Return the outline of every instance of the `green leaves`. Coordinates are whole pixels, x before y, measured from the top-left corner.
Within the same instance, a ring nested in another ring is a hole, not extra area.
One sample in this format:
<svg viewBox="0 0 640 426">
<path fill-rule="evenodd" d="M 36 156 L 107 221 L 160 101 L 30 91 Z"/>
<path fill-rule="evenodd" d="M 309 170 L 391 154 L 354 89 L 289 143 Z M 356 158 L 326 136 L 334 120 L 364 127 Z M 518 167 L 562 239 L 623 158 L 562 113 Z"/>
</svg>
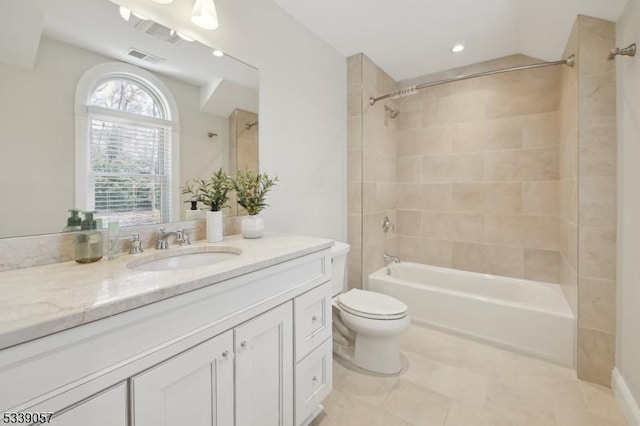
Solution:
<svg viewBox="0 0 640 426">
<path fill-rule="evenodd" d="M 267 173 L 257 173 L 251 170 L 238 171 L 235 180 L 225 174 L 221 167 L 209 180 L 201 179 L 195 179 L 191 182 L 186 182 L 185 186 L 181 188 L 183 195 L 192 195 L 192 200 L 196 200 L 210 207 L 212 211 L 219 211 L 223 208 L 228 207 L 229 193 L 232 189 L 236 191 L 238 204 L 247 210 L 249 215 L 255 215 L 260 213 L 265 208 L 269 206 L 266 203 L 266 194 L 275 186 L 278 181 L 278 177 L 270 178 Z"/>
<path fill-rule="evenodd" d="M 221 167 L 209 180 L 201 179 L 196 179 L 189 183 L 188 181 L 182 189 L 182 194 L 186 195 L 191 194 L 193 200 L 197 200 L 210 207 L 212 211 L 220 211 L 223 207 L 228 207 L 227 203 L 229 198 L 229 193 L 234 187 L 233 179 L 229 176 L 225 174 Z"/>
<path fill-rule="evenodd" d="M 266 194 L 275 186 L 278 181 L 278 177 L 270 178 L 267 173 L 257 173 L 251 170 L 244 170 L 237 173 L 236 178 L 232 183 L 237 194 L 238 204 L 247 210 L 249 215 L 255 215 L 260 213 L 265 208 L 269 206 L 266 203 Z"/>
</svg>

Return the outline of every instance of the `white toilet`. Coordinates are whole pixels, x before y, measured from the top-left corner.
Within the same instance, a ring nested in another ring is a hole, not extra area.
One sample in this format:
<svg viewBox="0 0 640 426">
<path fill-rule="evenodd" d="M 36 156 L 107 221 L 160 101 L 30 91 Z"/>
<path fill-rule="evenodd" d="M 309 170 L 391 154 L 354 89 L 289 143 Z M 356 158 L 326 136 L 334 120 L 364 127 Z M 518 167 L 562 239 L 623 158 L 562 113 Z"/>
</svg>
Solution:
<svg viewBox="0 0 640 426">
<path fill-rule="evenodd" d="M 410 323 L 407 306 L 395 298 L 379 293 L 357 289 L 347 290 L 346 274 L 346 260 L 350 245 L 336 241 L 332 250 L 333 319 L 334 327 L 334 354 L 365 370 L 381 374 L 397 374 L 402 370 L 402 364 L 398 344 L 398 338 L 409 327 Z"/>
</svg>

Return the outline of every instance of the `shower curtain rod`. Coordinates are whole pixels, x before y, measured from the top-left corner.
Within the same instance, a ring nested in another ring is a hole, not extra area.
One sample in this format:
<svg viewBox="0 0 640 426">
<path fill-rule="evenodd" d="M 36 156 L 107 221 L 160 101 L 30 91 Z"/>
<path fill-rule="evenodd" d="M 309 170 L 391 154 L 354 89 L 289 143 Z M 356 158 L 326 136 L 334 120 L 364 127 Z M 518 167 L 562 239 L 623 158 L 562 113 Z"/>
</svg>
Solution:
<svg viewBox="0 0 640 426">
<path fill-rule="evenodd" d="M 370 97 L 369 103 L 372 107 L 377 102 L 384 99 L 397 99 L 416 94 L 418 90 L 444 84 L 459 81 L 485 76 L 499 74 L 514 71 L 560 65 L 567 65 L 571 67 L 575 65 L 575 55 L 571 55 L 567 58 L 562 60 L 550 62 L 545 62 L 495 70 L 475 73 L 463 75 L 451 78 L 413 86 L 406 88 L 377 97 Z"/>
</svg>

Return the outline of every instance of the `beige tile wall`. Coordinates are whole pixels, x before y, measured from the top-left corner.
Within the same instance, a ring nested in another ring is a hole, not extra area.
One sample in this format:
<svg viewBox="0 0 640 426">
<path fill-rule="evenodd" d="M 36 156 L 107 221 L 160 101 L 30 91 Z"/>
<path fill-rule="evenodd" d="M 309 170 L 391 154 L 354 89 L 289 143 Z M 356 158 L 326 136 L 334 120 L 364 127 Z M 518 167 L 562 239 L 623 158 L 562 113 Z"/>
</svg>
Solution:
<svg viewBox="0 0 640 426">
<path fill-rule="evenodd" d="M 472 271 L 554 282 L 560 280 L 559 160 L 559 100 L 560 72 L 556 67 L 473 79 L 423 90 L 416 95 L 404 98 L 399 102 L 401 111 L 398 123 L 397 167 L 398 255 L 406 260 Z M 532 57 L 513 56 L 399 83 L 403 87 L 463 74 L 536 62 Z"/>
<path fill-rule="evenodd" d="M 362 288 L 362 282 L 362 196 L 362 169 L 363 148 L 362 141 L 363 127 L 363 98 L 362 69 L 363 55 L 359 54 L 347 58 L 347 75 L 348 117 L 347 126 L 348 134 L 347 138 L 348 144 L 347 168 L 348 192 L 348 220 L 347 225 L 348 231 L 347 242 L 351 247 L 348 255 L 347 276 L 349 288 Z"/>
<path fill-rule="evenodd" d="M 577 61 L 574 67 L 561 67 L 560 111 L 559 190 L 560 251 L 561 255 L 560 274 L 560 281 L 565 295 L 573 311 L 577 316 L 578 292 L 578 141 L 578 69 L 579 65 Z M 576 21 L 562 57 L 567 57 L 572 54 L 577 55 L 578 51 L 578 25 Z"/>
<path fill-rule="evenodd" d="M 369 103 L 369 98 L 397 90 L 397 83 L 366 56 L 362 54 L 363 96 L 362 142 L 363 149 L 362 166 L 362 260 L 362 273 L 364 277 L 383 266 L 383 254 L 396 252 L 395 234 L 391 232 L 385 233 L 382 228 L 384 217 L 388 216 L 393 223 L 397 223 L 396 204 L 397 164 L 397 128 L 398 118 L 393 119 L 385 109 L 385 105 L 394 109 L 399 107 L 396 102 L 388 100 L 376 103 L 373 107 Z"/>
<path fill-rule="evenodd" d="M 384 108 L 385 104 L 392 108 L 397 108 L 397 104 L 392 101 L 380 102 L 373 106 L 369 105 L 369 97 L 376 96 L 396 90 L 398 86 L 390 77 L 362 53 L 348 58 L 348 107 L 349 111 L 348 132 L 348 213 L 348 241 L 351 246 L 349 257 L 349 287 L 362 288 L 363 277 L 383 266 L 383 253 L 396 253 L 394 232 L 384 233 L 382 227 L 384 217 L 388 216 L 392 222 L 397 223 L 396 209 L 397 157 L 397 119 L 392 119 Z"/>
<path fill-rule="evenodd" d="M 615 62 L 605 61 L 607 54 L 615 45 L 615 23 L 581 15 L 577 20 L 579 42 L 578 53 L 578 227 L 578 377 L 609 386 L 615 351 L 616 243 L 616 151 L 616 87 Z"/>
</svg>

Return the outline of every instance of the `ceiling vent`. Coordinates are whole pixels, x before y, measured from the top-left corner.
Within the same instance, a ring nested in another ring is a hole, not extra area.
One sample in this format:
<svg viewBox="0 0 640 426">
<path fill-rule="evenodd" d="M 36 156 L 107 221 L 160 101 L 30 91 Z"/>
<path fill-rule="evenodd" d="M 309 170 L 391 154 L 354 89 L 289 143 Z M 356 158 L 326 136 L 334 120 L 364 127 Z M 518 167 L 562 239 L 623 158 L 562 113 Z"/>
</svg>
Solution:
<svg viewBox="0 0 640 426">
<path fill-rule="evenodd" d="M 141 60 L 154 64 L 159 64 L 166 61 L 165 59 L 146 53 L 132 47 L 127 53 L 127 55 L 135 58 Z"/>
<path fill-rule="evenodd" d="M 150 20 L 145 21 L 140 21 L 135 24 L 134 28 L 139 32 L 144 33 L 173 45 L 179 45 L 183 40 L 178 36 L 176 32 L 164 26 Z"/>
</svg>

